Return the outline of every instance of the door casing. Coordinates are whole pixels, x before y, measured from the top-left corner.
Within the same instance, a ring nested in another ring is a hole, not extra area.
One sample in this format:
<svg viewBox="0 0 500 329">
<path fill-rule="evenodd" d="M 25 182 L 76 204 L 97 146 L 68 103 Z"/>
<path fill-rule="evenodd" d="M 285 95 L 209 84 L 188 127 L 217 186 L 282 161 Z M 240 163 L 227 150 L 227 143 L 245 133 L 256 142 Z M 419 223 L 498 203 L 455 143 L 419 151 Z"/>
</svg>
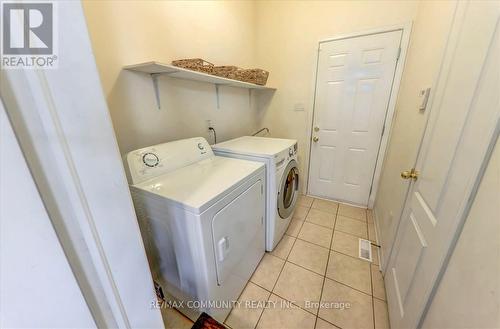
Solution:
<svg viewBox="0 0 500 329">
<path fill-rule="evenodd" d="M 312 138 L 315 110 L 315 98 L 317 86 L 317 82 L 319 54 L 319 46 L 323 43 L 345 39 L 372 35 L 400 30 L 402 31 L 402 36 L 400 45 L 401 49 L 398 62 L 397 61 L 391 92 L 384 125 L 384 131 L 381 140 L 373 178 L 371 190 L 368 202 L 368 208 L 373 208 L 374 202 L 376 197 L 377 189 L 381 173 L 381 169 L 391 132 L 392 125 L 397 97 L 400 85 L 408 48 L 412 25 L 412 21 L 406 23 L 345 34 L 330 38 L 318 41 L 318 47 L 316 50 L 316 60 L 314 68 L 314 87 L 311 102 L 313 111 L 308 116 L 307 135 L 309 139 L 307 145 L 306 153 L 307 172 L 302 176 L 306 177 L 306 191 L 309 192 L 309 178 L 310 164 L 312 145 Z"/>
</svg>

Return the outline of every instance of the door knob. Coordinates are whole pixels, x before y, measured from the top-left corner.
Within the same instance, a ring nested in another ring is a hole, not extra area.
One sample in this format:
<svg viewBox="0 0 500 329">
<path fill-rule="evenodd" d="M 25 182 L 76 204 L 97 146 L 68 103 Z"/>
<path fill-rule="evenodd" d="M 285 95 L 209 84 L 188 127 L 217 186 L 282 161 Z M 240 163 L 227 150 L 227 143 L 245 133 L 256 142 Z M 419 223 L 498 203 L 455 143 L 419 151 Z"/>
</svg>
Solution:
<svg viewBox="0 0 500 329">
<path fill-rule="evenodd" d="M 314 138 L 313 136 L 313 142 L 315 142 L 315 143 L 319 141 L 319 137 L 315 136 Z"/>
<path fill-rule="evenodd" d="M 414 169 L 414 168 L 409 171 L 405 171 L 401 172 L 401 177 L 404 179 L 410 179 L 417 180 L 418 176 L 419 176 L 419 172 Z"/>
</svg>

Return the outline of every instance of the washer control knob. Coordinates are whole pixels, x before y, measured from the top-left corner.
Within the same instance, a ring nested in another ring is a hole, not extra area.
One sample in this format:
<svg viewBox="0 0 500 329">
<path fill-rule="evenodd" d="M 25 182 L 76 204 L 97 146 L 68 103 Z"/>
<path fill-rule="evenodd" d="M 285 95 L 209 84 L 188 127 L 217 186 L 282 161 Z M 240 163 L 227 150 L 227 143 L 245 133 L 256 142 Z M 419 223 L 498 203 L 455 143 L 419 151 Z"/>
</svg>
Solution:
<svg viewBox="0 0 500 329">
<path fill-rule="evenodd" d="M 292 148 L 289 148 L 289 156 L 293 156 L 294 152 Z"/>
<path fill-rule="evenodd" d="M 148 153 L 143 154 L 142 159 L 143 162 L 146 166 L 151 167 L 156 167 L 159 163 L 159 157 L 155 154 L 151 152 L 146 152 Z"/>
<path fill-rule="evenodd" d="M 204 150 L 205 147 L 204 147 L 203 143 L 198 143 L 197 145 L 200 150 Z"/>
</svg>

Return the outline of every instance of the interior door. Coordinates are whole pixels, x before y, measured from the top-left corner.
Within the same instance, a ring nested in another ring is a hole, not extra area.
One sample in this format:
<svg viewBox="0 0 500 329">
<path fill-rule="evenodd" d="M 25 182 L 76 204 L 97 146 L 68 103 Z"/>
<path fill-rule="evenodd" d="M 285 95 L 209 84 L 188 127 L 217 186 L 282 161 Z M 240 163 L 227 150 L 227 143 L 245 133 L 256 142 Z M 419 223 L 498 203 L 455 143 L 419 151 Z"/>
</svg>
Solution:
<svg viewBox="0 0 500 329">
<path fill-rule="evenodd" d="M 0 301 L 1 309 L 0 328 L 46 328 L 65 327 L 98 328 L 67 258 L 39 192 L 7 116 L 0 97 L 0 266 Z"/>
<path fill-rule="evenodd" d="M 321 43 L 319 51 L 312 139 L 309 181 L 309 194 L 365 206 L 367 205 L 392 86 L 403 30 L 394 31 L 348 38 Z"/>
<path fill-rule="evenodd" d="M 399 172 L 414 167 L 430 112 L 432 97 L 424 111 L 418 109 L 422 99 L 418 97 L 419 90 L 430 86 L 434 95 L 440 67 L 442 62 L 456 7 L 456 1 L 424 1 L 419 4 L 419 11 L 418 18 L 413 25 L 410 46 L 406 58 L 403 77 L 398 94 L 397 111 L 391 131 L 391 135 L 379 182 L 374 210 L 376 220 L 378 241 L 380 245 L 381 266 L 385 270 L 396 234 L 410 185 L 408 181 L 400 180 Z"/>
<path fill-rule="evenodd" d="M 391 324 L 395 328 L 416 328 L 418 324 L 440 273 L 445 267 L 447 255 L 451 252 L 452 243 L 464 221 L 482 171 L 498 135 L 500 112 L 500 48 L 498 28 L 500 2 L 462 2 L 458 7 L 444 61 L 444 68 L 440 76 L 428 127 L 418 156 L 416 169 L 419 175 L 412 186 L 406 203 L 392 254 L 389 261 L 385 278 Z"/>
</svg>

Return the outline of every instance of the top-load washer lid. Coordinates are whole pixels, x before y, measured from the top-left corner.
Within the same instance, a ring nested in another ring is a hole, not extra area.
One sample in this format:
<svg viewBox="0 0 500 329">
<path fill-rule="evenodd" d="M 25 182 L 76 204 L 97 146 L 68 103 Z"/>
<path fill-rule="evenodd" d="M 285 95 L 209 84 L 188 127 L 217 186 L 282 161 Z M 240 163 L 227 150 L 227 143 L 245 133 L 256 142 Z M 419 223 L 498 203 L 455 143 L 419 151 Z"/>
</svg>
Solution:
<svg viewBox="0 0 500 329">
<path fill-rule="evenodd" d="M 264 163 L 214 156 L 207 142 L 202 138 L 191 139 L 162 144 L 132 152 L 127 155 L 127 161 L 131 177 L 137 178 L 131 186 L 141 192 L 148 192 L 155 196 L 163 198 L 194 213 L 201 213 L 230 192 L 251 175 L 264 168 Z M 140 179 L 145 176 L 150 179 Z M 140 173 L 145 169 L 145 174 Z"/>
<path fill-rule="evenodd" d="M 291 147 L 296 147 L 297 140 L 260 137 L 252 136 L 244 136 L 217 144 L 213 146 L 213 150 L 220 152 L 236 153 L 260 157 L 273 157 L 283 151 Z"/>
</svg>

